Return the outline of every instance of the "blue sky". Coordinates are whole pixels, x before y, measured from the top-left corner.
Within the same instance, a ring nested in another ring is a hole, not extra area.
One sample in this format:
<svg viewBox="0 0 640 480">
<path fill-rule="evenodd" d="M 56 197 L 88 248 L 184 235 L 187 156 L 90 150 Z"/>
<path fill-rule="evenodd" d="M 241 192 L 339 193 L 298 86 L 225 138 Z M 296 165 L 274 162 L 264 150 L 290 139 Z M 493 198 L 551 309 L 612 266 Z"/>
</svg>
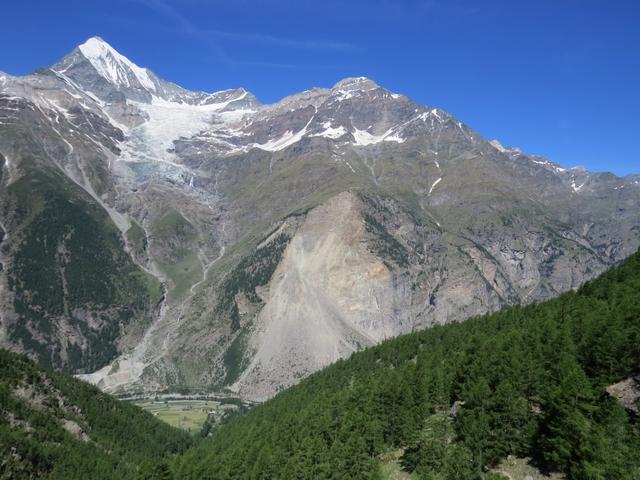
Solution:
<svg viewBox="0 0 640 480">
<path fill-rule="evenodd" d="M 99 35 L 130 59 L 187 88 L 213 91 L 242 85 L 265 102 L 273 102 L 289 94 L 315 86 L 330 86 L 345 76 L 368 76 L 387 89 L 408 95 L 416 101 L 451 112 L 488 139 L 497 138 L 505 145 L 517 146 L 529 153 L 543 155 L 565 166 L 583 165 L 592 170 L 606 170 L 621 174 L 640 171 L 640 1 L 592 0 L 485 1 L 417 0 L 324 0 L 319 2 L 274 0 L 3 0 L 3 24 L 0 34 L 0 70 L 16 75 L 27 73 L 40 66 L 52 64 L 90 36 Z"/>
</svg>

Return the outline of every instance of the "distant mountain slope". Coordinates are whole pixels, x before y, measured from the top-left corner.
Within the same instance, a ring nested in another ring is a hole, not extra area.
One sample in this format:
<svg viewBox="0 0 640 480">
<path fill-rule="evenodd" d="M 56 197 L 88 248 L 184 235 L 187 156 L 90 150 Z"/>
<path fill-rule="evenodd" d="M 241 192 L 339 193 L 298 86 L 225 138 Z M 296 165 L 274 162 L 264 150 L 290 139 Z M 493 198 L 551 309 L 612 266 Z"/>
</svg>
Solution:
<svg viewBox="0 0 640 480">
<path fill-rule="evenodd" d="M 400 465 L 420 478 L 454 479 L 505 478 L 486 471 L 508 456 L 531 457 L 542 470 L 560 471 L 571 479 L 640 479 L 640 427 L 637 417 L 604 392 L 606 386 L 640 371 L 640 252 L 577 291 L 540 304 L 511 308 L 489 315 L 396 338 L 342 360 L 285 391 L 214 434 L 177 460 L 176 479 L 277 478 L 378 478 L 382 452 L 400 449 Z"/>
<path fill-rule="evenodd" d="M 14 294 L 11 302 L 4 307 L 13 306 L 14 317 L 5 317 L 6 336 L 19 350 L 31 353 L 42 365 L 75 373 L 91 371 L 114 359 L 123 348 L 139 340 L 153 319 L 153 311 L 161 301 L 162 292 L 156 279 L 139 269 L 124 250 L 124 244 L 118 230 L 102 207 L 80 188 L 57 171 L 32 168 L 28 174 L 11 184 L 5 193 L 6 200 L 14 209 L 11 218 L 11 246 L 6 251 L 12 259 L 4 264 L 8 286 Z"/>
<path fill-rule="evenodd" d="M 0 350 L 0 478 L 16 480 L 41 478 L 66 480 L 81 479 L 130 479 L 138 477 L 141 466 L 149 464 L 158 469 L 169 456 L 182 452 L 191 444 L 191 439 L 186 433 L 168 426 L 141 409 L 101 393 L 95 388 L 68 376 L 41 369 L 24 356 Z"/>
<path fill-rule="evenodd" d="M 75 372 L 109 392 L 155 391 L 164 389 L 231 390 L 246 398 L 263 400 L 325 365 L 386 338 L 523 303 L 539 301 L 578 287 L 640 247 L 640 178 L 568 168 L 485 139 L 453 115 L 388 90 L 364 77 L 347 78 L 328 88 L 313 88 L 265 106 L 243 87 L 211 93 L 190 92 L 135 64 L 97 36 L 81 44 L 55 65 L 18 78 L 0 73 L 0 345 L 38 358 L 41 363 Z M 40 267 L 48 282 L 28 274 Z"/>
</svg>

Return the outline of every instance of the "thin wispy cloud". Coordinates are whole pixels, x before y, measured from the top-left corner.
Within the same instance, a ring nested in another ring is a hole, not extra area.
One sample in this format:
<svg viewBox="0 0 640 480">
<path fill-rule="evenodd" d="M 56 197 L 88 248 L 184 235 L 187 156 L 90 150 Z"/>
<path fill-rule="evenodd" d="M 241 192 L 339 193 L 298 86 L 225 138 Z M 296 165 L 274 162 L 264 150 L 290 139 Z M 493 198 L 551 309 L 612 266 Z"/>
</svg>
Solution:
<svg viewBox="0 0 640 480">
<path fill-rule="evenodd" d="M 258 62 L 234 58 L 221 44 L 223 40 L 231 40 L 263 46 L 269 46 L 305 50 L 321 50 L 338 52 L 356 52 L 362 50 L 356 45 L 349 43 L 315 40 L 297 39 L 256 32 L 233 32 L 215 29 L 203 29 L 173 7 L 164 0 L 132 0 L 138 3 L 143 4 L 158 14 L 170 19 L 174 27 L 186 34 L 193 36 L 211 49 L 218 60 L 228 64 L 243 66 L 258 66 L 274 68 L 299 69 L 318 69 L 337 68 L 332 65 L 298 65 L 286 63 L 262 61 Z"/>
<path fill-rule="evenodd" d="M 493 7 L 476 5 L 476 2 L 455 2 L 444 0 L 327 0 L 321 2 L 298 2 L 294 4 L 286 0 L 271 0 L 270 4 L 283 10 L 289 11 L 295 8 L 297 14 L 311 15 L 315 18 L 331 18 L 336 16 L 335 12 L 339 12 L 339 18 L 343 21 L 349 22 L 353 21 L 392 25 L 400 22 L 414 24 L 424 22 L 425 18 L 437 19 L 458 18 L 481 15 L 484 17 L 493 12 Z"/>
<path fill-rule="evenodd" d="M 241 41 L 258 44 L 301 49 L 335 50 L 340 51 L 360 51 L 361 47 L 348 43 L 294 39 L 266 34 L 249 32 L 248 33 L 231 32 L 213 29 L 209 29 L 205 31 L 214 36 L 225 39 Z"/>
<path fill-rule="evenodd" d="M 246 61 L 240 60 L 235 62 L 238 65 L 251 67 L 270 68 L 275 68 L 297 70 L 321 70 L 338 69 L 343 67 L 337 65 L 327 65 L 307 64 L 309 65 L 301 64 L 286 63 L 257 61 Z"/>
<path fill-rule="evenodd" d="M 208 46 L 217 57 L 217 59 L 226 63 L 234 63 L 234 59 L 228 54 L 228 52 L 215 42 L 201 29 L 190 20 L 168 4 L 162 0 L 132 0 L 137 3 L 141 3 L 156 12 L 172 20 L 180 30 L 187 34 L 194 36 Z"/>
</svg>

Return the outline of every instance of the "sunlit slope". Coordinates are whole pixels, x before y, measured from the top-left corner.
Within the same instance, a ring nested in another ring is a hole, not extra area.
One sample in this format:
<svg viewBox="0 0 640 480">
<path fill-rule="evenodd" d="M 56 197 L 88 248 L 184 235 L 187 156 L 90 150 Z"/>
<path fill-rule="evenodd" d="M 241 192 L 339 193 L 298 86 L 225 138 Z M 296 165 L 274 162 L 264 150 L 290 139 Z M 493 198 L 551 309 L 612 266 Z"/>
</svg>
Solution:
<svg viewBox="0 0 640 480">
<path fill-rule="evenodd" d="M 605 386 L 637 372 L 640 367 L 640 253 L 578 290 L 541 304 L 510 308 L 502 312 L 399 337 L 340 361 L 288 390 L 221 430 L 179 459 L 176 469 L 178 478 L 375 478 L 380 467 L 380 454 L 401 448 L 400 463 L 407 472 L 414 472 L 421 478 L 481 479 L 490 468 L 509 455 L 532 458 L 540 468 L 563 473 L 569 478 L 603 478 L 635 479 L 640 475 L 640 436 L 637 423 L 617 400 L 605 395 Z"/>
</svg>

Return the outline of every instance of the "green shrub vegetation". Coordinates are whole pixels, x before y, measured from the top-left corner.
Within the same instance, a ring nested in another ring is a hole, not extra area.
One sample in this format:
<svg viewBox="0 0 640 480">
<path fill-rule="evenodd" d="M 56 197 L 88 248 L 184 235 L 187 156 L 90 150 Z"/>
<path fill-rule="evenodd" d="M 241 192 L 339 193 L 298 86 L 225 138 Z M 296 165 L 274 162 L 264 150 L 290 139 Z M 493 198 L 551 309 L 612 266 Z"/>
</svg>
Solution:
<svg viewBox="0 0 640 480">
<path fill-rule="evenodd" d="M 374 238 L 369 242 L 372 252 L 382 259 L 388 259 L 394 262 L 401 267 L 406 267 L 408 264 L 408 253 L 405 247 L 388 232 L 383 225 L 372 216 L 365 212 L 364 218 L 367 231 L 372 234 Z"/>
<path fill-rule="evenodd" d="M 226 312 L 231 320 L 232 328 L 235 332 L 240 328 L 238 311 L 235 296 L 239 293 L 244 293 L 250 301 L 258 303 L 260 299 L 255 290 L 257 286 L 267 285 L 281 259 L 290 238 L 287 234 L 279 234 L 269 242 L 257 248 L 250 254 L 244 257 L 240 261 L 224 279 L 221 286 L 220 298 L 217 309 L 219 313 Z"/>
<path fill-rule="evenodd" d="M 161 253 L 158 263 L 162 271 L 166 274 L 173 284 L 169 292 L 169 298 L 179 298 L 188 293 L 190 287 L 200 279 L 203 273 L 202 264 L 196 252 L 190 245 L 197 239 L 197 230 L 191 222 L 184 217 L 182 213 L 171 207 L 166 207 L 161 215 L 154 220 L 150 229 L 155 244 L 159 245 Z"/>
<path fill-rule="evenodd" d="M 247 347 L 251 324 L 242 326 L 236 297 L 240 292 L 251 302 L 259 305 L 262 301 L 256 291 L 257 286 L 266 285 L 270 280 L 291 238 L 282 232 L 267 242 L 266 241 L 276 230 L 262 240 L 254 251 L 241 259 L 223 280 L 219 288 L 219 296 L 216 308 L 217 315 L 222 318 L 228 318 L 232 333 L 236 335 L 223 357 L 226 373 L 222 385 L 229 385 L 235 382 L 243 371 L 248 365 Z"/>
<path fill-rule="evenodd" d="M 233 384 L 239 377 L 242 372 L 248 367 L 249 360 L 246 354 L 247 344 L 249 340 L 250 326 L 249 324 L 238 334 L 225 353 L 223 357 L 226 373 L 224 384 L 229 385 Z"/>
<path fill-rule="evenodd" d="M 134 257 L 141 258 L 144 256 L 147 248 L 147 243 L 148 243 L 144 229 L 140 225 L 133 220 L 130 227 L 126 232 L 126 238 L 131 250 Z"/>
<path fill-rule="evenodd" d="M 371 252 L 380 258 L 385 262 L 390 261 L 401 267 L 407 267 L 409 254 L 407 250 L 394 236 L 389 233 L 385 227 L 376 217 L 377 216 L 388 222 L 393 217 L 393 213 L 384 205 L 384 198 L 378 198 L 364 192 L 360 192 L 360 198 L 368 211 L 363 212 L 363 216 L 366 230 L 371 236 L 368 243 Z M 412 215 L 415 222 L 420 223 L 419 219 Z"/>
</svg>

